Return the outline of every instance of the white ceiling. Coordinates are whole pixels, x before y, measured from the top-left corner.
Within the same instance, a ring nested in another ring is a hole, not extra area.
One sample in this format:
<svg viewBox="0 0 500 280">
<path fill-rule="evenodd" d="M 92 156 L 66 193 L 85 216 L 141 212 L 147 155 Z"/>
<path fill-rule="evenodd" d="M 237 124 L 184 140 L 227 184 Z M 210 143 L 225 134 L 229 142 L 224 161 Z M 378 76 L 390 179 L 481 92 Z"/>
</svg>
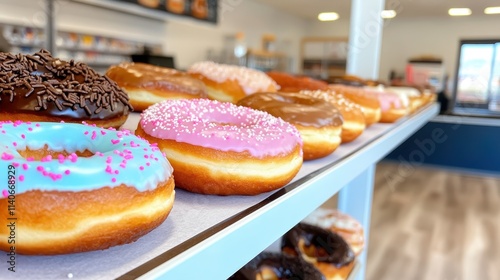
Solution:
<svg viewBox="0 0 500 280">
<path fill-rule="evenodd" d="M 386 0 L 386 8 L 393 7 L 391 8 L 398 11 L 397 17 L 415 17 L 438 16 L 447 16 L 448 9 L 454 7 L 469 7 L 472 11 L 473 15 L 483 15 L 484 8 L 491 6 L 500 6 L 500 0 Z M 349 18 L 351 2 L 350 0 L 254 0 L 262 3 L 273 6 L 290 13 L 308 19 L 315 19 L 320 12 L 338 12 L 341 18 Z M 498 17 L 500 21 L 500 15 L 487 15 L 491 17 Z"/>
</svg>

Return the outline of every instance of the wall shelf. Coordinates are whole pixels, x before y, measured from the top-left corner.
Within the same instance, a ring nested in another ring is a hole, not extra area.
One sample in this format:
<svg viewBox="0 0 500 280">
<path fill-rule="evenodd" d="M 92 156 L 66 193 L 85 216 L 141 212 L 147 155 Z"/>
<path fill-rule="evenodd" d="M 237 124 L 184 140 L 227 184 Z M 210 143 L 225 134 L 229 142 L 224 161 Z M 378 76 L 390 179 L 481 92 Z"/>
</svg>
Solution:
<svg viewBox="0 0 500 280">
<path fill-rule="evenodd" d="M 160 43 L 148 43 L 94 34 L 74 32 L 69 30 L 58 30 L 55 42 L 55 51 L 54 56 L 64 60 L 68 60 L 72 59 L 86 63 L 98 70 L 104 70 L 112 65 L 131 60 L 131 54 L 143 53 L 145 46 L 154 52 L 158 52 L 162 47 Z M 0 47 L 6 51 L 17 53 L 34 53 L 45 47 L 45 30 L 42 28 L 36 28 L 23 25 L 0 23 Z"/>
<path fill-rule="evenodd" d="M 347 49 L 348 39 L 346 38 L 324 37 L 326 38 L 318 37 L 313 37 L 309 38 L 304 38 L 301 43 L 301 61 L 302 73 L 305 75 L 321 79 L 327 80 L 332 77 L 345 75 L 346 71 L 347 57 Z"/>
<path fill-rule="evenodd" d="M 440 106 L 432 104 L 413 115 L 394 124 L 375 124 L 365 131 L 356 141 L 342 145 L 334 154 L 322 159 L 305 162 L 296 178 L 287 186 L 275 192 L 251 197 L 224 197 L 199 195 L 177 190 L 176 198 L 172 212 L 166 221 L 156 229 L 132 244 L 115 247 L 102 251 L 59 256 L 17 256 L 19 266 L 15 276 L 21 279 L 67 279 L 70 274 L 75 279 L 159 279 L 225 279 L 284 234 L 288 230 L 332 196 L 341 190 L 341 196 L 351 182 L 359 182 L 364 180 L 366 174 L 373 174 L 373 166 L 388 153 L 430 120 L 437 115 Z M 369 200 L 357 201 L 356 197 L 344 194 L 341 203 L 369 211 Z M 125 127 L 134 130 L 138 122 L 139 114 L 134 114 L 129 119 Z M 361 186 L 369 194 L 373 186 Z M 364 277 L 363 267 L 355 278 Z M 364 256 L 357 260 L 362 264 L 366 263 Z"/>
</svg>

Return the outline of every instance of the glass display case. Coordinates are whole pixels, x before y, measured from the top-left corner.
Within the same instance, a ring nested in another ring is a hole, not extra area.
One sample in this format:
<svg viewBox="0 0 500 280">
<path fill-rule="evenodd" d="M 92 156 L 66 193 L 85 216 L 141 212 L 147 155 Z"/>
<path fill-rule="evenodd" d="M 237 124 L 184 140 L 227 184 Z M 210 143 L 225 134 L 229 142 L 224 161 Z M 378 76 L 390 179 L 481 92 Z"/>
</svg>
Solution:
<svg viewBox="0 0 500 280">
<path fill-rule="evenodd" d="M 456 74 L 454 82 L 453 97 L 454 99 L 453 114 L 489 116 L 500 117 L 500 39 L 495 40 L 462 40 L 460 43 L 459 55 Z"/>
</svg>

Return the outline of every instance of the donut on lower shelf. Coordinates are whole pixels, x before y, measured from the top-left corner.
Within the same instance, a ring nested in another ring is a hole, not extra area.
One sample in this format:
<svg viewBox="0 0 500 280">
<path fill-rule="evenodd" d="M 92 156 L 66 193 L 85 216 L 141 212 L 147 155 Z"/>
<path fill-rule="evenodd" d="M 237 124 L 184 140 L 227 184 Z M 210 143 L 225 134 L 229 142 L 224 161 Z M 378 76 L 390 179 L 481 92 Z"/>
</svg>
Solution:
<svg viewBox="0 0 500 280">
<path fill-rule="evenodd" d="M 127 95 L 116 83 L 105 76 L 100 75 L 83 63 L 71 61 L 67 62 L 53 57 L 48 51 L 43 50 L 31 55 L 0 53 L 0 121 L 15 121 L 19 120 L 28 121 L 58 122 L 60 121 L 81 123 L 82 121 L 102 127 L 111 127 L 118 128 L 125 122 L 132 108 Z"/>
<path fill-rule="evenodd" d="M 224 195 L 253 195 L 277 189 L 287 184 L 297 173 L 302 165 L 302 141 L 296 128 L 290 124 L 267 113 L 227 103 L 202 99 L 191 100 L 171 100 L 153 105 L 142 113 L 136 134 L 152 142 L 156 142 L 161 150 L 165 152 L 174 169 L 176 186 L 197 193 Z"/>
<path fill-rule="evenodd" d="M 263 280 L 280 279 L 315 280 L 325 280 L 324 276 L 311 264 L 297 257 L 292 257 L 277 253 L 267 252 L 263 252 L 253 259 L 229 278 L 228 280 Z"/>
<path fill-rule="evenodd" d="M 281 92 L 277 93 L 256 93 L 240 100 L 237 104 L 247 107 L 267 112 L 274 116 L 292 124 L 299 130 L 303 143 L 303 154 L 304 160 L 310 160 L 324 157 L 332 153 L 339 146 L 341 141 L 340 137 L 343 123 L 342 116 L 337 108 L 323 100 L 297 93 L 288 93 Z"/>
<path fill-rule="evenodd" d="M 172 69 L 141 63 L 120 63 L 122 64 L 112 66 L 107 70 L 106 75 L 117 83 L 122 89 L 128 93 L 131 103 L 136 111 L 141 111 L 154 104 L 169 99 L 184 99 L 207 98 L 206 86 L 200 81 L 192 77 L 185 73 Z"/>
<path fill-rule="evenodd" d="M 116 131 L 78 124 L 51 123 L 5 122 L 0 124 L 0 169 L 5 171 L 0 174 L 0 180 L 9 184 L 2 186 L 0 201 L 0 219 L 6 221 L 10 217 L 17 217 L 15 246 L 17 254 L 48 255 L 74 253 L 105 249 L 114 246 L 133 242 L 160 225 L 167 217 L 172 207 L 175 193 L 171 166 L 158 148 L 126 131 Z M 13 245 L 8 243 L 10 232 L 9 227 L 1 226 L 0 231 L 0 249 L 6 251 Z M 9 211 L 11 203 L 15 203 L 15 210 Z"/>
<path fill-rule="evenodd" d="M 354 266 L 355 257 L 353 252 L 341 236 L 327 230 L 311 225 L 303 223 L 299 224 L 286 233 L 282 239 L 281 247 L 284 254 L 292 256 L 297 256 L 314 265 L 325 276 L 327 280 L 332 280 L 347 279 Z"/>
<path fill-rule="evenodd" d="M 343 237 L 346 242 L 348 243 L 357 257 L 361 253 L 364 247 L 364 232 L 361 224 L 356 220 L 348 215 L 341 212 L 335 209 L 331 209 L 319 208 L 305 218 L 302 222 L 314 225 L 331 231 Z"/>
<path fill-rule="evenodd" d="M 364 114 L 361 107 L 353 102 L 352 102 L 347 99 L 342 95 L 330 90 L 328 91 L 319 91 L 301 91 L 300 93 L 313 97 L 322 99 L 330 103 L 338 109 L 343 117 L 343 121 L 341 137 L 342 143 L 346 143 L 350 142 L 354 140 L 361 135 L 366 127 Z"/>
<path fill-rule="evenodd" d="M 231 65 L 219 64 L 208 61 L 193 64 L 188 71 L 191 75 L 205 83 L 208 91 L 208 97 L 215 100 L 235 103 L 239 100 L 248 95 L 258 92 L 275 92 L 279 87 L 274 81 L 263 72 L 245 67 Z"/>
</svg>

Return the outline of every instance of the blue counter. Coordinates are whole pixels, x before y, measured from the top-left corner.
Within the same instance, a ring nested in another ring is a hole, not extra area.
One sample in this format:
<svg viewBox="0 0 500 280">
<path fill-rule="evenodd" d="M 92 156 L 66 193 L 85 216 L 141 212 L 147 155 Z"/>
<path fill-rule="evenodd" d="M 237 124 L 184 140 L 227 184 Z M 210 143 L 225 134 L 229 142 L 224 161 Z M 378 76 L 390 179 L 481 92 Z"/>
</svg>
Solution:
<svg viewBox="0 0 500 280">
<path fill-rule="evenodd" d="M 396 161 L 400 163 L 400 169 L 403 173 L 418 166 L 425 165 L 429 165 L 455 169 L 459 171 L 500 176 L 500 119 L 494 119 L 440 115 L 427 124 L 387 156 L 386 160 Z"/>
</svg>

